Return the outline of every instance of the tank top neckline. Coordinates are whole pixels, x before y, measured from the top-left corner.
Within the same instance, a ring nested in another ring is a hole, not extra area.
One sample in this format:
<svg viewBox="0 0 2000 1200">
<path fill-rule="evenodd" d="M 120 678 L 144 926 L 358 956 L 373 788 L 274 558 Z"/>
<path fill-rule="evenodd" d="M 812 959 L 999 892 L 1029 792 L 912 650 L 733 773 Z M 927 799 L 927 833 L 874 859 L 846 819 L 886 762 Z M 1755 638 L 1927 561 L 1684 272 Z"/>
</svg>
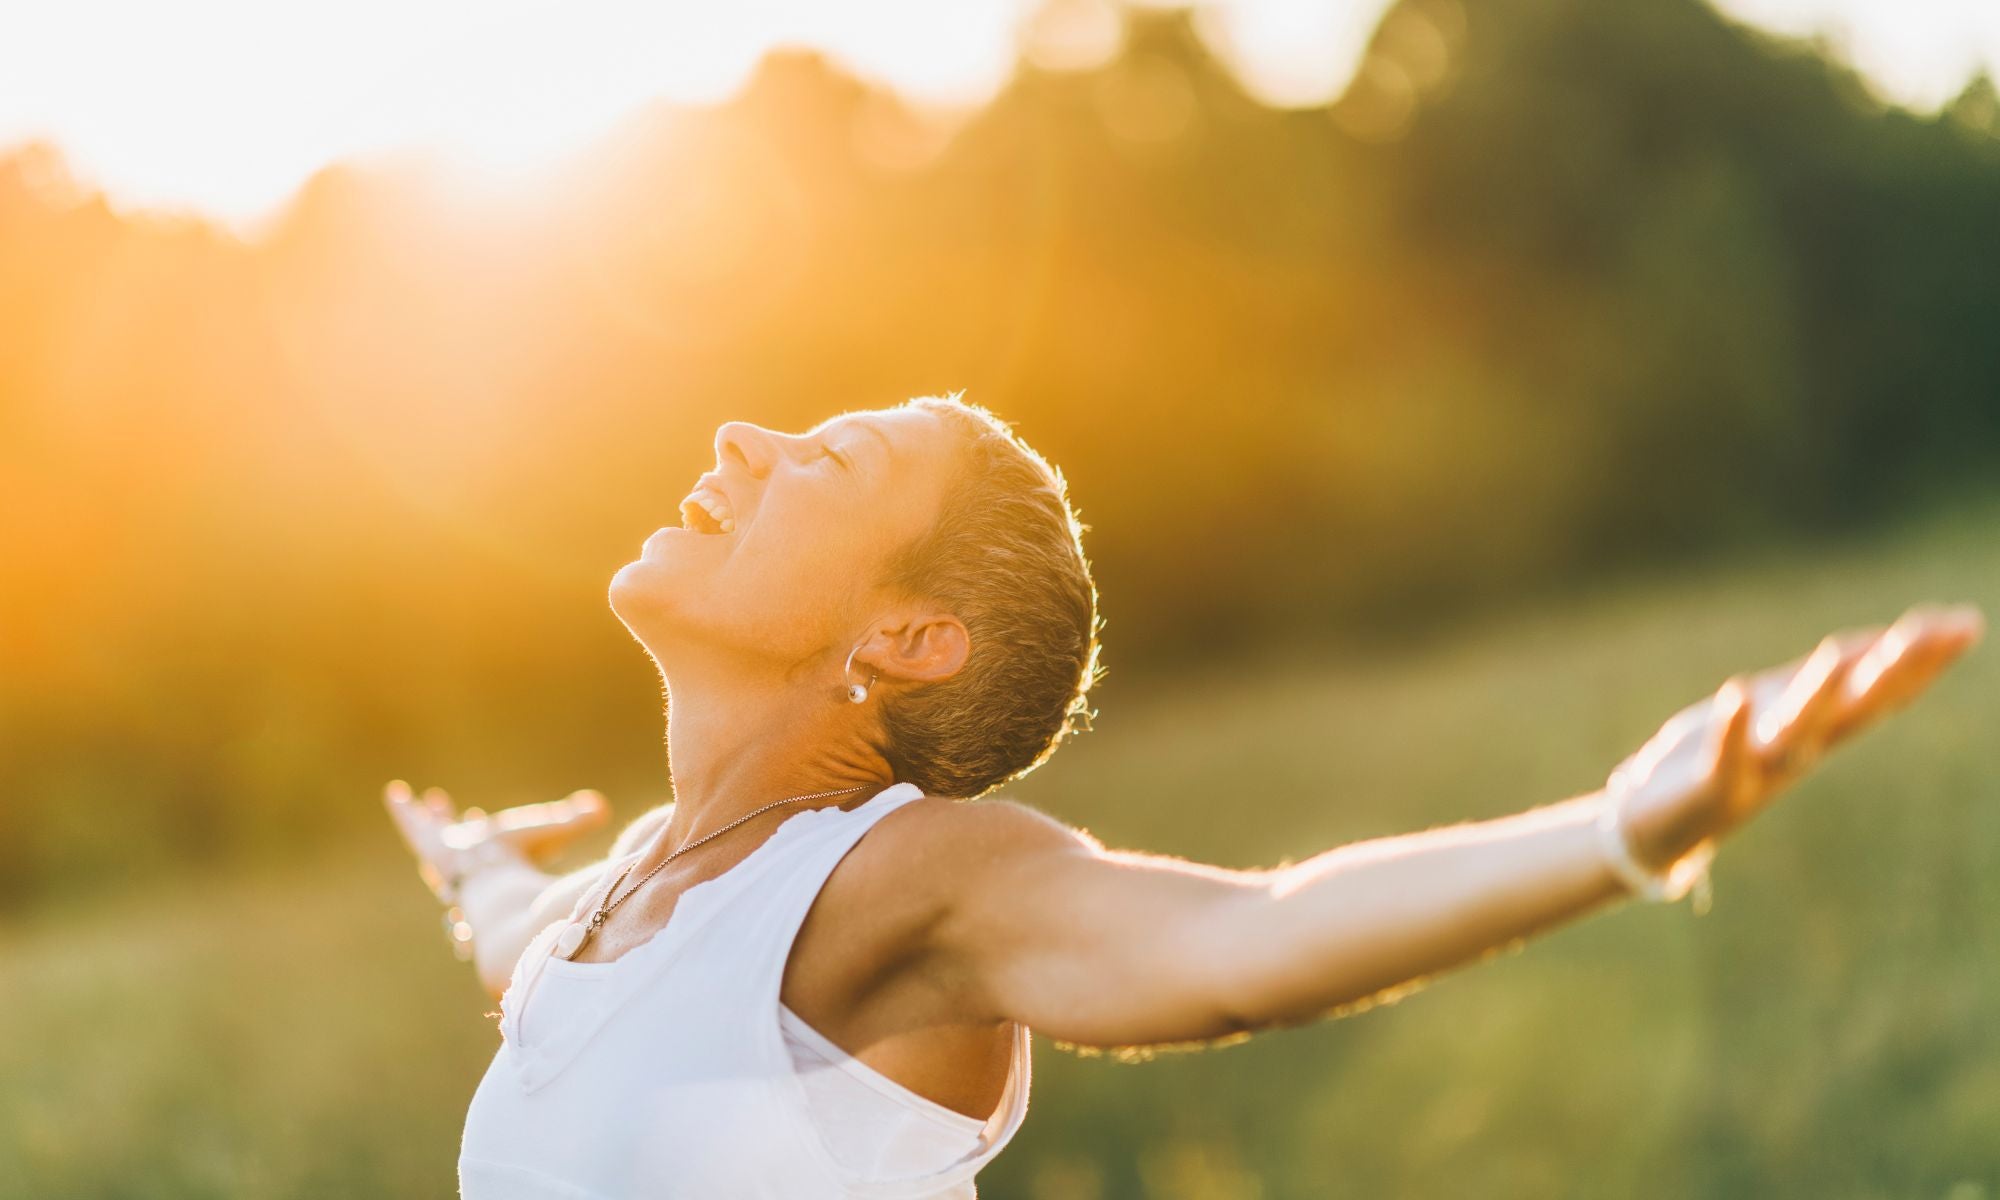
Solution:
<svg viewBox="0 0 2000 1200">
<path fill-rule="evenodd" d="M 693 884 L 679 895 L 666 921 L 616 959 L 606 962 L 575 962 L 555 956 L 552 941 L 542 957 L 540 968 L 554 974 L 576 977 L 601 977 L 610 975 L 634 956 L 650 953 L 655 946 L 669 941 L 668 934 L 683 924 L 682 918 L 692 899 L 698 905 L 707 903 L 712 892 L 723 890 L 722 886 L 731 880 L 749 877 L 752 864 L 768 853 L 789 828 L 811 825 L 810 818 L 832 812 L 854 814 L 866 809 L 889 793 L 909 790 L 913 784 L 890 784 L 849 809 L 836 804 L 800 810 L 787 815 L 766 837 L 742 859 L 711 878 Z M 594 887 L 579 903 L 579 909 L 563 921 L 577 920 L 597 891 Z M 620 859 L 606 867 L 606 881 L 614 880 Z M 645 846 L 625 857 L 636 863 L 651 846 Z"/>
<path fill-rule="evenodd" d="M 603 1021 L 670 961 L 723 908 L 732 888 L 754 875 L 757 866 L 818 823 L 871 809 L 893 796 L 912 800 L 923 793 L 912 784 L 895 782 L 852 809 L 826 806 L 791 813 L 746 857 L 717 876 L 686 889 L 677 900 L 669 919 L 642 941 L 609 963 L 572 963 L 553 954 L 556 934 L 585 910 L 596 889 L 586 893 L 569 916 L 549 923 L 531 942 L 516 966 L 516 976 L 501 1004 L 503 1037 L 516 1045 L 528 1061 L 522 1076 L 524 1085 L 533 1088 L 550 1078 L 590 1039 Z M 595 977 L 608 983 L 589 1015 L 571 1026 L 549 1031 L 533 1046 L 522 1041 L 519 1012 L 531 999 L 542 976 L 553 970 L 557 974 Z M 606 866 L 607 879 L 624 858 Z M 637 859 L 643 848 L 625 857 Z"/>
</svg>

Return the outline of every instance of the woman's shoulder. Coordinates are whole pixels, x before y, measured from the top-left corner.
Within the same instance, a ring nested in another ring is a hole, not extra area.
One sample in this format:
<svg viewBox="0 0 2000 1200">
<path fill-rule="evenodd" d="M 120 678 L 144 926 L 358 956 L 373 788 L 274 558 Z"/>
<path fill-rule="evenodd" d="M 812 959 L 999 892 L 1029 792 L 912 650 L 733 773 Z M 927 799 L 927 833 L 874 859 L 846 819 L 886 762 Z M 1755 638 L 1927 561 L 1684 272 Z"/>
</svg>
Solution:
<svg viewBox="0 0 2000 1200">
<path fill-rule="evenodd" d="M 893 889 L 905 903 L 947 902 L 963 888 L 982 886 L 995 871 L 1054 854 L 1101 852 L 1102 846 L 1093 836 L 1023 802 L 991 795 L 971 800 L 926 795 L 910 800 L 882 818 L 850 855 L 858 860 L 854 876 L 879 879 L 885 889 Z"/>
<path fill-rule="evenodd" d="M 925 793 L 882 820 L 884 827 L 895 819 L 907 835 L 922 838 L 977 838 L 982 842 L 1027 842 L 1032 845 L 1081 839 L 1090 840 L 1090 835 L 1029 804 L 991 793 L 971 801 Z"/>
<path fill-rule="evenodd" d="M 971 800 L 930 795 L 926 793 L 904 804 L 879 822 L 891 839 L 935 840 L 961 846 L 970 838 L 974 847 L 992 848 L 993 842 L 1043 842 L 1087 836 L 1058 819 L 1024 802 L 990 794 Z"/>
<path fill-rule="evenodd" d="M 1024 888 L 1041 887 L 1060 864 L 1103 852 L 1095 838 L 1027 804 L 1007 798 L 952 799 L 925 795 L 905 802 L 879 819 L 834 868 L 817 901 L 827 926 L 846 930 L 844 967 L 878 986 L 886 973 L 912 969 L 928 975 L 940 952 L 952 953 L 964 945 L 968 928 L 991 926 L 986 914 L 1012 903 Z M 955 980 L 960 975 L 949 971 L 934 979 Z"/>
</svg>

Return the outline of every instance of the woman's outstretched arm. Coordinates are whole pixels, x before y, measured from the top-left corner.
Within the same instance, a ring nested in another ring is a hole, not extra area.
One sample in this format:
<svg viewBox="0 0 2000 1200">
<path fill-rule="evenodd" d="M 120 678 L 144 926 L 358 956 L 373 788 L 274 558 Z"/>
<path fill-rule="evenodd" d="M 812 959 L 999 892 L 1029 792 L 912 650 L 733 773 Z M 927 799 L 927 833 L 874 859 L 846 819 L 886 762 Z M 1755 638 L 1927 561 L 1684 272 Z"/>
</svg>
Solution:
<svg viewBox="0 0 2000 1200">
<path fill-rule="evenodd" d="M 917 832 L 923 844 L 948 848 L 914 865 L 934 906 L 916 968 L 949 993 L 954 1008 L 987 1019 L 1019 1020 L 1060 1041 L 1093 1046 L 1138 1046 L 1203 1041 L 1310 1020 L 1382 997 L 1602 906 L 1627 893 L 1595 825 L 1603 792 L 1593 792 L 1518 815 L 1352 844 L 1279 869 L 1235 871 L 1164 857 L 1106 850 L 1091 838 L 1027 808 L 1005 802 L 933 807 L 914 819 L 953 827 Z M 1615 773 L 1626 800 L 1626 846 L 1647 869 L 1664 871 L 1707 851 L 1807 769 L 1818 755 L 1918 693 L 1980 636 L 1977 610 L 1913 610 L 1891 628 L 1829 638 L 1807 659 L 1754 676 L 1732 678 L 1717 693 L 1678 715 Z"/>
<path fill-rule="evenodd" d="M 1000 831 L 988 881 L 1000 889 L 957 910 L 960 930 L 991 1015 L 1017 1020 L 1061 1041 L 1094 1046 L 1131 1046 L 1207 1040 L 1308 1021 L 1375 999 L 1596 908 L 1623 893 L 1594 836 L 1595 793 L 1514 816 L 1345 845 L 1281 869 L 1229 871 L 1169 858 L 1102 849 L 1090 839 L 1031 813 Z"/>
<path fill-rule="evenodd" d="M 472 932 L 472 960 L 483 989 L 496 998 L 506 989 L 514 966 L 530 939 L 551 922 L 569 915 L 588 888 L 599 881 L 607 862 L 636 851 L 659 830 L 671 812 L 671 804 L 658 806 L 635 819 L 617 836 L 606 857 L 559 876 L 535 867 L 532 855 L 549 855 L 578 834 L 601 825 L 609 813 L 600 795 L 581 791 L 562 800 L 502 810 L 485 818 L 486 837 L 501 844 L 499 861 L 483 864 L 467 875 L 459 891 L 458 904 Z M 419 862 L 420 873 L 435 890 L 441 883 L 435 863 L 450 862 L 455 853 L 446 845 L 447 831 L 462 820 L 443 791 L 434 788 L 417 797 L 399 780 L 385 790 L 385 803 Z"/>
</svg>

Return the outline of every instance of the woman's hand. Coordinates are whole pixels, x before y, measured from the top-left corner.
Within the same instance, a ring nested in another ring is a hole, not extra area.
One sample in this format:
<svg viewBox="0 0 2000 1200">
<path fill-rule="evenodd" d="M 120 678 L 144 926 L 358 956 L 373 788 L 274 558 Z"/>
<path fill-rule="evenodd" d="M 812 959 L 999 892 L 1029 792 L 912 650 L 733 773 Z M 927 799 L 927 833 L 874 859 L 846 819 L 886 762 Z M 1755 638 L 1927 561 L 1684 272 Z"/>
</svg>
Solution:
<svg viewBox="0 0 2000 1200">
<path fill-rule="evenodd" d="M 1892 626 L 1833 633 L 1805 658 L 1751 675 L 1732 676 L 1717 692 L 1676 714 L 1638 751 L 1613 771 L 1607 789 L 1624 793 L 1627 838 L 1635 858 L 1655 871 L 1665 871 L 1697 850 L 1705 850 L 1766 807 L 1785 788 L 1811 770 L 1823 754 L 1914 699 L 1983 634 L 1984 621 L 1976 606 L 1920 606 L 1909 608 Z"/>
<path fill-rule="evenodd" d="M 592 790 L 580 790 L 558 800 L 506 808 L 490 815 L 475 807 L 457 813 L 444 790 L 430 787 L 419 800 L 407 783 L 397 779 L 385 787 L 384 802 L 400 832 L 418 861 L 419 874 L 434 893 L 444 893 L 449 880 L 459 875 L 472 848 L 495 841 L 524 862 L 551 857 L 579 835 L 603 825 L 611 813 L 603 796 Z"/>
</svg>

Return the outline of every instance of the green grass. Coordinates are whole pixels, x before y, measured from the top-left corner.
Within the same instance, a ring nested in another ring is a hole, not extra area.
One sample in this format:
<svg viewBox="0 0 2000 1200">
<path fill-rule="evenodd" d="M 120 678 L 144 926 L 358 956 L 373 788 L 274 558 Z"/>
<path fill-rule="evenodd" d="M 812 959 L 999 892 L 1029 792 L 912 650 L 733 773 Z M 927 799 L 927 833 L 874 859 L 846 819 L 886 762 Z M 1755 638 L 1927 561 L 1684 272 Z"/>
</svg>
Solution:
<svg viewBox="0 0 2000 1200">
<path fill-rule="evenodd" d="M 2000 650 L 1984 647 L 1905 717 L 1871 733 L 1725 850 L 1716 867 L 1714 911 L 1630 908 L 1584 922 L 1361 1016 L 1142 1063 L 1075 1057 L 1040 1042 L 1028 1125 L 981 1181 L 988 1200 L 1237 1200 L 1300 1197 L 2000 1197 Z M 445 954 L 431 907 L 385 825 L 378 849 L 39 915 L 0 931 L 0 1197 L 450 1196 L 460 1120 L 498 1036 L 468 969 Z M 1193 675 L 1111 675 L 1096 728 L 1014 792 L 1114 842 L 1244 866 L 1299 858 L 1346 840 L 1509 812 L 1590 788 L 1665 717 L 1736 670 L 1787 660 L 1828 629 L 1885 620 L 1916 599 L 1975 600 L 2000 617 L 2000 509 L 1991 504 L 1833 550 L 1596 588 L 1393 654 L 1318 653 L 1213 666 Z"/>
</svg>

